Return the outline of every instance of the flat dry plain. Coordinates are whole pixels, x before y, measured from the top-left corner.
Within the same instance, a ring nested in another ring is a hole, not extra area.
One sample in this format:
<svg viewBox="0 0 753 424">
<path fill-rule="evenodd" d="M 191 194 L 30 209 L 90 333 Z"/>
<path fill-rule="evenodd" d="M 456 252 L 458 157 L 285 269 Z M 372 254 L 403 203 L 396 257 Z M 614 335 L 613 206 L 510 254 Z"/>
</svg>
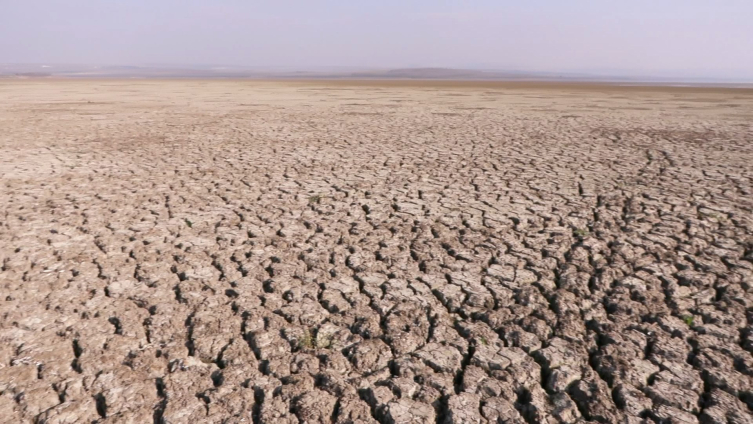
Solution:
<svg viewBox="0 0 753 424">
<path fill-rule="evenodd" d="M 52 423 L 496 423 L 573 422 L 751 423 L 753 402 L 753 90 L 498 83 L 5 80 L 0 85 L 0 421 Z"/>
</svg>

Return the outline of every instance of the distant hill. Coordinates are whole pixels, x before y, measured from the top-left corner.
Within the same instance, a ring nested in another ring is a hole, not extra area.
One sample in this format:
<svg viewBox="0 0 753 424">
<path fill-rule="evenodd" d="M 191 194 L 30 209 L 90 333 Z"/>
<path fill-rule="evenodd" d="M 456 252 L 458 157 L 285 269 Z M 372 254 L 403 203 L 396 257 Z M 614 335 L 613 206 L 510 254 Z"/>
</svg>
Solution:
<svg viewBox="0 0 753 424">
<path fill-rule="evenodd" d="M 536 76 L 532 73 L 475 70 L 465 69 L 440 68 L 406 68 L 402 69 L 395 69 L 384 71 L 362 72 L 348 74 L 350 77 L 359 78 L 388 78 L 411 79 L 464 79 L 473 80 L 477 79 L 481 80 L 492 79 L 516 79 Z"/>
</svg>

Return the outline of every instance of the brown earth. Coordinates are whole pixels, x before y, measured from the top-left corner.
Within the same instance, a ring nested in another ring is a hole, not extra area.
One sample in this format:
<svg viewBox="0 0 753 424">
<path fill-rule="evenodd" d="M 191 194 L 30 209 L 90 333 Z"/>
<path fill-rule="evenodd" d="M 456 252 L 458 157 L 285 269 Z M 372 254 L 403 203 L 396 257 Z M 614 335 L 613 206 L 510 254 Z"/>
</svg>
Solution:
<svg viewBox="0 0 753 424">
<path fill-rule="evenodd" d="M 5 422 L 192 423 L 471 423 L 596 422 L 751 423 L 753 404 L 753 92 L 747 90 L 514 83 L 151 81 L 26 81 L 0 81 L 0 420 Z"/>
</svg>

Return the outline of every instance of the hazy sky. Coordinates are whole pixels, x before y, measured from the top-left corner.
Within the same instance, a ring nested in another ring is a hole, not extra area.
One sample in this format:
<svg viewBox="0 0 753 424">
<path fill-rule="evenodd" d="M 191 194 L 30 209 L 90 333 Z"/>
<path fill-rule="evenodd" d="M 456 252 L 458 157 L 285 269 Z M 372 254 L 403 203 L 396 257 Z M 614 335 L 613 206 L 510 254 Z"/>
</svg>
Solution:
<svg viewBox="0 0 753 424">
<path fill-rule="evenodd" d="M 597 71 L 753 78 L 753 0 L 382 0 L 0 0 L 0 63 L 171 64 L 198 64 L 305 67 L 334 66 L 392 67 L 438 66 L 551 71 Z"/>
</svg>

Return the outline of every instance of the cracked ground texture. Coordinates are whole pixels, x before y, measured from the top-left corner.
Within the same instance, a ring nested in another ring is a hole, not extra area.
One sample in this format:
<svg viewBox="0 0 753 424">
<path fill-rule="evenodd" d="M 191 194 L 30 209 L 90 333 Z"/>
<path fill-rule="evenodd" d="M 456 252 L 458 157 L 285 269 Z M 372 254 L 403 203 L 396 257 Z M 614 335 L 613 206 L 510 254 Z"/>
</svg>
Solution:
<svg viewBox="0 0 753 424">
<path fill-rule="evenodd" d="M 0 418 L 4 422 L 73 423 L 503 423 L 574 422 L 751 423 L 753 408 L 753 92 L 745 90 L 484 83 L 163 81 L 5 81 L 0 84 Z"/>
</svg>

